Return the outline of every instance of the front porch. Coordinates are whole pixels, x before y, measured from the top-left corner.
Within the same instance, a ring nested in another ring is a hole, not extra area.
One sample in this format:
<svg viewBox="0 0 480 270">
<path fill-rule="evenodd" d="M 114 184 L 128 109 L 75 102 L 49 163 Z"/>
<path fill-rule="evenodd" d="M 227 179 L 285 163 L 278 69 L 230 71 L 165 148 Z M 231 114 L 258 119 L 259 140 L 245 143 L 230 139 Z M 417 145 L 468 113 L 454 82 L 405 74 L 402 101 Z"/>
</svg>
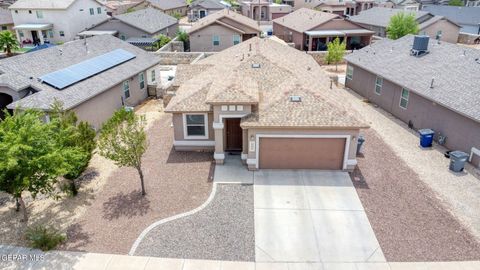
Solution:
<svg viewBox="0 0 480 270">
<path fill-rule="evenodd" d="M 333 41 L 337 36 L 340 40 L 340 42 L 346 41 L 346 50 L 353 50 L 360 49 L 370 44 L 373 32 L 368 30 L 362 29 L 354 29 L 350 30 L 331 30 L 309 31 L 305 32 L 305 38 L 304 51 L 326 51 L 328 43 Z"/>
<path fill-rule="evenodd" d="M 13 27 L 16 33 L 18 41 L 21 45 L 26 47 L 31 46 L 33 47 L 47 43 L 50 43 L 50 39 L 53 39 L 54 35 L 53 30 L 52 32 L 53 26 L 52 24 L 20 24 Z"/>
<path fill-rule="evenodd" d="M 235 115 L 220 115 L 218 122 L 213 123 L 215 142 L 215 148 L 214 159 L 217 164 L 224 164 L 227 157 L 230 156 L 237 156 L 242 163 L 246 160 L 247 154 L 246 148 L 247 140 L 247 130 L 243 130 L 240 126 L 241 119 L 244 115 Z"/>
</svg>

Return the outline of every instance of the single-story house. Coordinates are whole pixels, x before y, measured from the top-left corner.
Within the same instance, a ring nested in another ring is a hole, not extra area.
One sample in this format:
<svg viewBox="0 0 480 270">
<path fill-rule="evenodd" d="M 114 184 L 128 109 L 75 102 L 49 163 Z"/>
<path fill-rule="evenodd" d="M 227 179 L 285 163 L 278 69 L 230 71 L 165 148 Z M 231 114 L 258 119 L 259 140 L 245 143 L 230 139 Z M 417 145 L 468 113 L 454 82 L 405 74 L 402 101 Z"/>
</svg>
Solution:
<svg viewBox="0 0 480 270">
<path fill-rule="evenodd" d="M 261 31 L 259 27 L 258 22 L 225 8 L 224 10 L 216 12 L 197 21 L 187 32 L 189 34 L 190 48 L 191 52 L 218 52 L 247 40 L 253 37 L 260 35 Z"/>
<path fill-rule="evenodd" d="M 138 48 L 110 35 L 102 35 L 85 39 L 73 41 L 57 46 L 0 60 L 0 109 L 4 109 L 6 104 L 8 109 L 26 109 L 30 108 L 42 110 L 48 113 L 52 105 L 56 100 L 62 103 L 64 109 L 74 111 L 80 120 L 89 122 L 94 128 L 99 129 L 104 122 L 110 118 L 114 111 L 124 106 L 135 106 L 147 98 L 147 83 L 154 74 L 151 70 L 158 64 L 159 60 L 143 50 Z"/>
<path fill-rule="evenodd" d="M 424 5 L 421 10 L 427 12 L 437 16 L 442 16 L 460 25 L 461 27 L 460 32 L 472 34 L 476 35 L 480 35 L 480 7 L 463 7 L 451 6 L 429 5 Z"/>
<path fill-rule="evenodd" d="M 326 50 L 327 44 L 337 37 L 342 41 L 346 39 L 347 49 L 358 49 L 370 44 L 373 32 L 347 20 L 336 14 L 318 11 L 306 8 L 302 8 L 273 21 L 273 34 L 288 43 L 294 43 L 297 49 L 305 51 L 321 51 Z"/>
<path fill-rule="evenodd" d="M 164 112 L 172 114 L 174 134 L 174 148 L 178 151 L 213 151 L 216 164 L 223 164 L 231 153 L 240 155 L 249 170 L 266 169 L 303 169 L 352 170 L 356 164 L 356 146 L 360 130 L 368 127 L 351 109 L 342 103 L 338 93 L 329 88 L 330 80 L 313 59 L 306 54 L 281 43 L 256 37 L 223 51 L 198 61 L 191 65 L 199 68 L 187 68 L 189 76 L 180 76 L 183 80 Z M 183 68 L 177 68 L 177 73 L 182 72 Z"/>
<path fill-rule="evenodd" d="M 480 149 L 480 90 L 478 82 L 480 82 L 480 50 L 470 48 L 426 38 L 428 45 L 425 50 L 413 49 L 414 35 L 408 35 L 397 40 L 384 39 L 369 46 L 346 56 L 347 65 L 346 86 L 392 114 L 415 129 L 431 128 L 439 135 L 446 136 L 445 146 L 450 149 L 463 151 L 469 153 L 473 147 Z"/>
<path fill-rule="evenodd" d="M 186 0 L 145 0 L 148 2 L 147 5 L 162 11 L 167 14 L 171 16 L 174 16 L 178 14 L 180 16 L 186 16 L 188 11 L 188 5 Z"/>
<path fill-rule="evenodd" d="M 174 37 L 178 30 L 178 20 L 172 16 L 168 15 L 157 9 L 151 8 L 147 8 L 131 12 L 113 16 L 108 20 L 89 29 L 89 31 L 116 31 L 119 38 L 123 40 L 126 40 L 130 38 L 150 38 L 162 34 L 166 35 L 170 37 Z"/>
<path fill-rule="evenodd" d="M 287 4 L 282 4 L 274 3 L 268 0 L 250 0 L 246 1 L 241 1 L 241 13 L 245 16 L 257 21 L 271 21 L 275 19 L 286 15 L 292 12 L 292 6 Z"/>
<path fill-rule="evenodd" d="M 14 21 L 13 23 L 13 18 L 11 12 L 8 8 L 8 5 L 0 5 L 0 30 L 3 31 L 7 30 L 12 31 L 13 31 Z"/>
<path fill-rule="evenodd" d="M 189 6 L 188 17 L 189 21 L 197 21 L 197 20 L 207 16 L 208 15 L 222 10 L 226 8 L 229 8 L 231 6 L 229 4 L 221 0 L 194 0 Z"/>
<path fill-rule="evenodd" d="M 396 9 L 379 7 L 375 7 L 361 12 L 357 15 L 349 18 L 351 21 L 375 32 L 375 35 L 381 37 L 386 37 L 387 33 L 386 29 L 389 24 L 391 17 L 399 13 L 404 12 L 407 14 L 413 14 L 419 25 L 419 33 L 427 35 L 433 38 L 438 38 L 443 41 L 453 43 L 457 43 L 460 27 L 460 25 L 442 16 L 436 16 L 428 12 L 422 11 L 405 11 L 401 9 Z"/>
</svg>

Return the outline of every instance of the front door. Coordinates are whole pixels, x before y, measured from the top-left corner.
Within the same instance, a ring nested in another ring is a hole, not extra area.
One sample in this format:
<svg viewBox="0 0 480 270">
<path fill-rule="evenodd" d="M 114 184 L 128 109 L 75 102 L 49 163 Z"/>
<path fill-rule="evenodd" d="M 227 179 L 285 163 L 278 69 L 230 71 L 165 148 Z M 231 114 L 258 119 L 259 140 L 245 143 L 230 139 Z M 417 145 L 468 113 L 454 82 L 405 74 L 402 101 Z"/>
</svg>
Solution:
<svg viewBox="0 0 480 270">
<path fill-rule="evenodd" d="M 225 120 L 226 124 L 226 130 L 225 128 L 226 134 L 226 151 L 241 151 L 242 149 L 242 130 L 240 126 L 240 118 L 231 118 Z"/>
<path fill-rule="evenodd" d="M 37 31 L 31 31 L 32 38 L 33 44 L 33 45 L 37 46 L 35 45 L 39 45 L 39 40 L 38 36 Z"/>
</svg>

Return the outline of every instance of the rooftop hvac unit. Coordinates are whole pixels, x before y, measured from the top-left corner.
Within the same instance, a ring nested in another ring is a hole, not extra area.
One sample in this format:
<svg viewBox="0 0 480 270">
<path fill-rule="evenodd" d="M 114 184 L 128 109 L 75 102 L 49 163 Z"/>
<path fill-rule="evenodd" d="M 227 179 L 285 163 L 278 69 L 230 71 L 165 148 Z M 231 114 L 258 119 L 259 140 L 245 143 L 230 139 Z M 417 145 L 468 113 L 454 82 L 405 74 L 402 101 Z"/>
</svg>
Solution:
<svg viewBox="0 0 480 270">
<path fill-rule="evenodd" d="M 418 35 L 420 36 L 415 36 L 414 39 L 413 45 L 411 51 L 411 55 L 420 56 L 425 54 L 428 53 L 428 49 L 429 37 L 425 35 Z"/>
</svg>

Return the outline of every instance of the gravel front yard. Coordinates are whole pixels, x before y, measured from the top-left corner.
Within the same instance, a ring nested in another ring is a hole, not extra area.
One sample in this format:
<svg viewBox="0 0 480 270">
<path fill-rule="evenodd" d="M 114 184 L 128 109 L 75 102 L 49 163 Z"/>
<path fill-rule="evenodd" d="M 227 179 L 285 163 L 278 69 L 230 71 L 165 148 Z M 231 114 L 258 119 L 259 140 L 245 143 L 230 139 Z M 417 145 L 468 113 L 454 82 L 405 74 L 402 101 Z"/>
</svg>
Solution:
<svg viewBox="0 0 480 270">
<path fill-rule="evenodd" d="M 255 261 L 254 228 L 253 185 L 224 185 L 218 184 L 214 199 L 206 208 L 195 214 L 159 225 L 149 232 L 137 248 L 135 255 L 140 256 L 154 256 L 170 258 L 203 259 L 214 260 L 247 261 Z"/>
<path fill-rule="evenodd" d="M 171 116 L 159 111 L 162 107 L 159 101 L 153 100 L 139 109 L 136 113 L 145 113 L 149 127 L 148 132 L 149 147 L 143 158 L 145 181 L 147 195 L 143 198 L 140 194 L 140 181 L 136 170 L 131 168 L 116 168 L 107 180 L 103 188 L 95 197 L 86 208 L 85 214 L 67 229 L 68 242 L 60 249 L 105 253 L 114 253 L 127 254 L 139 234 L 154 221 L 194 209 L 206 201 L 211 191 L 212 185 L 209 179 L 212 168 L 212 154 L 199 152 L 175 152 L 172 147 L 173 133 L 171 126 Z"/>
</svg>

